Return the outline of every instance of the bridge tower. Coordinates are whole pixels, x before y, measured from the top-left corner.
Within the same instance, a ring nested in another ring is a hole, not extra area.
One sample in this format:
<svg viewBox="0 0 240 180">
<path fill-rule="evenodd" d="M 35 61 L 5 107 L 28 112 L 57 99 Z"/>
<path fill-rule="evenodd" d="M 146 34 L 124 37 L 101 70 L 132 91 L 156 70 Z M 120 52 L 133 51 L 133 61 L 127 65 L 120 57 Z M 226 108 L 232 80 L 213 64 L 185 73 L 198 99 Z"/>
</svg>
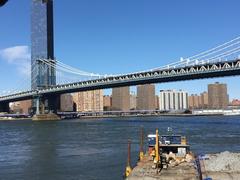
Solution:
<svg viewBox="0 0 240 180">
<path fill-rule="evenodd" d="M 53 64 L 55 63 L 54 52 L 54 42 L 53 19 L 53 0 L 32 0 L 31 9 L 31 86 L 32 90 L 35 90 L 50 87 L 56 85 L 56 69 L 40 62 L 39 59 L 48 59 L 49 62 Z M 59 107 L 59 96 L 55 95 L 50 96 L 52 97 L 39 97 L 41 102 L 40 104 L 43 104 L 46 110 L 54 111 L 56 112 Z M 33 101 L 33 107 L 35 113 L 36 111 L 36 105 L 38 104 L 36 98 Z"/>
</svg>

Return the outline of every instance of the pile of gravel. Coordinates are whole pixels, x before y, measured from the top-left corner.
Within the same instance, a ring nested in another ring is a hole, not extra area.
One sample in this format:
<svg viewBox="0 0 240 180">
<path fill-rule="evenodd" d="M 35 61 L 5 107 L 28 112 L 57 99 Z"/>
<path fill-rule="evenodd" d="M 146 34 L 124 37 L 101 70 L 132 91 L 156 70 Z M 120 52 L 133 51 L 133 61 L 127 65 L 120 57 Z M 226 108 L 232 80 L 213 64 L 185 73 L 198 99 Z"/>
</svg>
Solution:
<svg viewBox="0 0 240 180">
<path fill-rule="evenodd" d="M 240 153 L 233 153 L 226 151 L 224 152 L 220 152 L 222 153 L 212 155 L 208 155 L 209 157 L 209 159 L 208 160 L 204 160 L 205 170 L 207 171 L 224 172 L 240 172 Z"/>
</svg>

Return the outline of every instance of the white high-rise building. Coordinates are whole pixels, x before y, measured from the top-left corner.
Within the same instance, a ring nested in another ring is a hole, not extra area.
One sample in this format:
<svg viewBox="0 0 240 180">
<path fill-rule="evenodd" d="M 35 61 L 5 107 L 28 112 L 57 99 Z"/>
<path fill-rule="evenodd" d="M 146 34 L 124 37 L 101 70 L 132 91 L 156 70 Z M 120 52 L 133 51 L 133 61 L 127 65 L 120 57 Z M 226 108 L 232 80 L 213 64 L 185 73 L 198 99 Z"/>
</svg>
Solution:
<svg viewBox="0 0 240 180">
<path fill-rule="evenodd" d="M 179 91 L 173 90 L 161 90 L 159 96 L 159 110 L 166 111 L 179 110 L 183 110 L 188 109 L 188 93 L 184 91 L 180 90 Z"/>
</svg>

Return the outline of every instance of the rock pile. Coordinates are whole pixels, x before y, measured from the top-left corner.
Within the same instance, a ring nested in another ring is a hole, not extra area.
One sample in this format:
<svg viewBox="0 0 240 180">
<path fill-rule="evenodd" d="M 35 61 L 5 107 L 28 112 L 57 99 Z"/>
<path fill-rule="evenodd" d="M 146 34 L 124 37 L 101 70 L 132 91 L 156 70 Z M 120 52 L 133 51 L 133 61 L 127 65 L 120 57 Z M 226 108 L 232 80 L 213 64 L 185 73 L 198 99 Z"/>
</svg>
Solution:
<svg viewBox="0 0 240 180">
<path fill-rule="evenodd" d="M 208 160 L 204 160 L 205 169 L 206 171 L 223 172 L 239 172 L 240 174 L 240 153 L 232 153 L 227 151 L 216 154 L 211 155 L 207 156 L 210 158 Z"/>
<path fill-rule="evenodd" d="M 166 157 L 168 164 L 169 162 L 169 166 L 174 167 L 174 166 L 178 166 L 180 164 L 185 162 L 189 163 L 193 161 L 194 159 L 193 155 L 191 154 L 187 154 L 183 157 L 177 157 L 176 154 L 175 154 L 171 152 L 168 154 L 166 154 Z"/>
</svg>

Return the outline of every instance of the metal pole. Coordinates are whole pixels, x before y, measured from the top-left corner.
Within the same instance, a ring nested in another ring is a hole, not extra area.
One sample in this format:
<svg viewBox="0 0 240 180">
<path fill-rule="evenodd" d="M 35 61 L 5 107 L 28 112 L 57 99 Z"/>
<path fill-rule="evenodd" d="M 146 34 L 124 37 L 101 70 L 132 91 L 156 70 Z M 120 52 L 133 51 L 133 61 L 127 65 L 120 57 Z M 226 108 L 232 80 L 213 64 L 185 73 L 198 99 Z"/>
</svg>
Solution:
<svg viewBox="0 0 240 180">
<path fill-rule="evenodd" d="M 156 168 L 158 168 L 160 159 L 159 152 L 159 138 L 158 129 L 156 129 L 156 136 L 155 151 L 156 154 L 155 155 L 154 163 L 156 166 Z"/>
<path fill-rule="evenodd" d="M 128 177 L 130 174 L 132 170 L 130 163 L 131 165 L 131 142 L 132 141 L 128 140 L 128 153 L 127 164 L 125 172 L 125 176 Z"/>
<path fill-rule="evenodd" d="M 144 158 L 144 154 L 143 145 L 144 138 L 143 127 L 141 127 L 140 136 L 140 152 L 139 157 L 140 161 Z"/>
<path fill-rule="evenodd" d="M 128 153 L 127 166 L 130 166 L 131 158 L 131 142 L 132 141 L 128 140 Z"/>
</svg>

